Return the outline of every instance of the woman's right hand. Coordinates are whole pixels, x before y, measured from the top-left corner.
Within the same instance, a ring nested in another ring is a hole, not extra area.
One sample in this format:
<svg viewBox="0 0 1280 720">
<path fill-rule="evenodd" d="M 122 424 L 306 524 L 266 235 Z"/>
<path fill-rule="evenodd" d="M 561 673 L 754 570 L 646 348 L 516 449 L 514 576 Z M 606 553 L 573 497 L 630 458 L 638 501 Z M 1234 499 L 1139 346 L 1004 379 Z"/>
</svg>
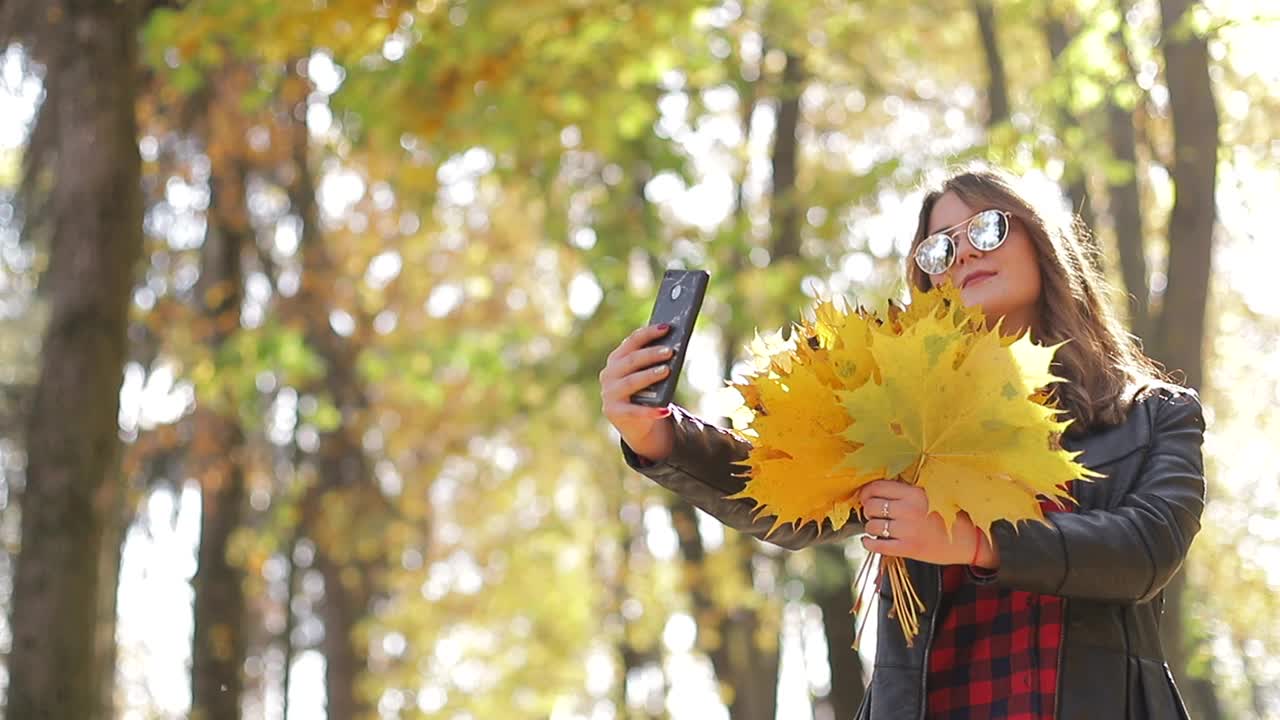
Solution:
<svg viewBox="0 0 1280 720">
<path fill-rule="evenodd" d="M 664 379 L 670 371 L 667 361 L 671 360 L 671 349 L 663 346 L 645 347 L 649 342 L 669 332 L 670 327 L 664 324 L 641 327 L 632 332 L 609 354 L 605 368 L 599 374 L 603 413 L 630 448 L 643 458 L 653 461 L 661 461 L 670 455 L 674 441 L 674 431 L 670 418 L 671 408 L 655 408 L 631 403 L 631 396 L 640 390 Z"/>
</svg>

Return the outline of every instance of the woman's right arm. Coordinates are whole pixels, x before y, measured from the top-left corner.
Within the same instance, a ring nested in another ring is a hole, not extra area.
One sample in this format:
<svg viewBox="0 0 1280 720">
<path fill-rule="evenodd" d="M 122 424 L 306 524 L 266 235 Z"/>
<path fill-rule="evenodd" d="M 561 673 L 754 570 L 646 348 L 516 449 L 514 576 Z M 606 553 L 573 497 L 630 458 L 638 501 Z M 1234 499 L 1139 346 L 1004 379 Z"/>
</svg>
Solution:
<svg viewBox="0 0 1280 720">
<path fill-rule="evenodd" d="M 661 410 L 630 403 L 632 394 L 666 377 L 665 361 L 671 359 L 661 348 L 644 346 L 668 330 L 660 326 L 649 326 L 634 331 L 610 354 L 607 365 L 600 374 L 603 413 L 620 433 L 622 451 L 628 465 L 732 528 L 793 551 L 815 544 L 837 540 L 862 532 L 862 526 L 853 515 L 839 531 L 834 531 L 828 519 L 820 527 L 811 521 L 797 529 L 785 524 L 769 535 L 775 516 L 754 517 L 756 504 L 748 499 L 726 499 L 745 487 L 747 466 L 741 464 L 751 449 L 750 443 L 673 405 Z"/>
</svg>

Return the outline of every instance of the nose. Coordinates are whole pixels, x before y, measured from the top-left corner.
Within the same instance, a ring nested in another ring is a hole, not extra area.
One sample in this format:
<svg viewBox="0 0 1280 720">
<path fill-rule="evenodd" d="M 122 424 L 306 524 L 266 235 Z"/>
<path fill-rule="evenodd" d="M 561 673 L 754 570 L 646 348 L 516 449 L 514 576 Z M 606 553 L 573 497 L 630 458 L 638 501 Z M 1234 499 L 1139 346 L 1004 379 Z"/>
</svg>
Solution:
<svg viewBox="0 0 1280 720">
<path fill-rule="evenodd" d="M 983 252 L 973 246 L 969 239 L 968 229 L 957 230 L 953 235 L 953 240 L 956 245 L 956 257 L 954 267 L 962 267 L 969 259 L 982 257 Z"/>
</svg>

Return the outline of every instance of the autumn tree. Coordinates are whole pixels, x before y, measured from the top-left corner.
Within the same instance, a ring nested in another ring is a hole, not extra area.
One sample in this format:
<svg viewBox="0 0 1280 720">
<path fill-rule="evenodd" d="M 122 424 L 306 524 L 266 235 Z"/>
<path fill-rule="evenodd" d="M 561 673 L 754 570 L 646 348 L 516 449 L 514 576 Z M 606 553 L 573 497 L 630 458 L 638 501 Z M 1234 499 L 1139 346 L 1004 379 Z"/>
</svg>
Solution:
<svg viewBox="0 0 1280 720">
<path fill-rule="evenodd" d="M 135 112 L 138 3 L 8 2 L 0 7 L 0 40 L 21 42 L 44 69 L 46 96 L 26 151 L 25 227 L 29 241 L 47 243 L 49 262 L 43 285 L 51 307 L 41 349 L 41 366 L 26 426 L 26 483 L 22 496 L 22 545 L 14 576 L 7 715 L 22 718 L 98 717 L 101 679 L 95 661 L 99 599 L 114 590 L 114 577 L 103 578 L 98 570 L 104 532 L 120 492 L 117 416 L 126 342 L 127 311 L 143 234 Z"/>
</svg>

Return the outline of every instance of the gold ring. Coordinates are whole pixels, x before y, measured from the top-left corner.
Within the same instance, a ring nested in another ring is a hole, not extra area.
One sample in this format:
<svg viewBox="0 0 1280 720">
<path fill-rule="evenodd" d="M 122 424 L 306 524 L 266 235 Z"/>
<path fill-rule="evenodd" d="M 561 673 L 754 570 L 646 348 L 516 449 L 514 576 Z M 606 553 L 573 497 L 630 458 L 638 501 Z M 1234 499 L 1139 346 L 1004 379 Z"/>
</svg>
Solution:
<svg viewBox="0 0 1280 720">
<path fill-rule="evenodd" d="M 886 519 L 884 525 L 880 534 L 879 533 L 880 538 L 885 539 L 890 539 L 890 520 Z"/>
<path fill-rule="evenodd" d="M 886 500 L 883 505 L 882 514 L 883 518 L 889 519 L 890 515 L 890 503 Z"/>
</svg>

